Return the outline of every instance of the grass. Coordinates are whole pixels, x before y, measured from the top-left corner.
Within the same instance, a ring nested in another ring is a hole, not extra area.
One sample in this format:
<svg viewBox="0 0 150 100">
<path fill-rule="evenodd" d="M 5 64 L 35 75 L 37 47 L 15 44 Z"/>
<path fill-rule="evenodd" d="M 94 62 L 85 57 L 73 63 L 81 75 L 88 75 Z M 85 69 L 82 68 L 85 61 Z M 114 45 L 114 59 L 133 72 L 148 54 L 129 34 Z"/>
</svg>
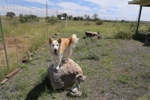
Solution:
<svg viewBox="0 0 150 100">
<path fill-rule="evenodd" d="M 21 60 L 25 54 L 29 51 L 33 53 L 44 43 L 45 43 L 52 34 L 59 32 L 62 27 L 63 27 L 61 22 L 54 26 L 48 24 L 44 22 L 40 22 L 26 23 L 22 24 L 18 23 L 14 23 L 12 24 L 13 21 L 18 19 L 12 18 L 14 19 L 10 19 L 3 17 L 2 16 L 3 31 L 5 38 L 6 47 L 8 58 L 9 68 L 5 67 L 7 66 L 6 63 L 1 64 L 0 66 L 2 70 L 0 70 L 1 76 L 0 75 L 0 80 L 2 80 L 6 74 L 10 73 L 12 71 L 17 68 L 20 64 Z M 5 62 L 5 56 L 2 50 L 4 49 L 2 49 L 0 53 L 1 57 L 0 62 Z M 1 39 L 0 45 L 1 43 L 1 48 L 3 48 L 2 41 Z M 48 27 L 48 31 L 47 29 Z M 2 37 L 1 38 L 2 40 Z"/>
<path fill-rule="evenodd" d="M 84 25 L 87 23 L 84 21 L 68 21 L 68 25 L 62 29 L 64 22 L 59 23 L 55 26 L 48 25 L 48 34 L 44 34 L 46 33 L 45 22 L 33 23 L 27 23 L 19 25 L 18 27 L 23 29 L 16 29 L 15 32 L 24 32 L 20 34 L 16 33 L 17 38 L 24 37 L 21 42 L 25 45 L 26 49 L 19 53 L 25 53 L 29 50 L 33 52 L 37 50 L 39 46 L 40 47 L 36 54 L 33 56 L 33 60 L 28 63 L 24 64 L 18 64 L 15 58 L 12 62 L 16 62 L 21 69 L 21 71 L 14 77 L 0 88 L 0 99 L 4 99 L 9 100 L 9 99 L 16 100 L 16 99 L 23 100 L 54 100 L 52 99 L 59 100 L 94 100 L 98 99 L 107 100 L 122 100 L 120 99 L 129 100 L 142 100 L 146 99 L 149 92 L 150 82 L 150 78 L 149 74 L 150 70 L 149 61 L 149 53 L 150 48 L 146 47 L 143 47 L 141 42 L 130 39 L 123 38 L 126 40 L 114 37 L 122 30 L 125 34 L 134 30 L 129 26 L 133 23 L 109 22 L 105 22 L 101 25 L 96 25 L 95 22 L 89 22 L 89 25 Z M 80 38 L 79 42 L 76 47 L 73 51 L 71 58 L 80 65 L 82 69 L 84 74 L 88 78 L 81 85 L 81 90 L 84 94 L 80 97 L 75 98 L 66 96 L 68 89 L 62 91 L 58 90 L 54 90 L 50 87 L 49 80 L 46 78 L 48 66 L 52 63 L 51 59 L 47 45 L 47 40 L 50 35 L 56 33 L 60 33 L 56 38 L 63 37 L 67 37 L 74 33 Z M 94 31 L 99 31 L 103 39 L 92 38 L 82 39 L 86 35 L 83 33 L 87 30 Z M 9 29 L 9 33 L 6 37 L 14 34 L 10 27 L 6 25 L 5 27 Z M 145 24 L 142 24 L 142 30 L 147 30 Z M 12 59 L 16 56 L 15 53 L 11 55 Z M 17 54 L 17 57 L 19 58 L 22 56 Z"/>
</svg>

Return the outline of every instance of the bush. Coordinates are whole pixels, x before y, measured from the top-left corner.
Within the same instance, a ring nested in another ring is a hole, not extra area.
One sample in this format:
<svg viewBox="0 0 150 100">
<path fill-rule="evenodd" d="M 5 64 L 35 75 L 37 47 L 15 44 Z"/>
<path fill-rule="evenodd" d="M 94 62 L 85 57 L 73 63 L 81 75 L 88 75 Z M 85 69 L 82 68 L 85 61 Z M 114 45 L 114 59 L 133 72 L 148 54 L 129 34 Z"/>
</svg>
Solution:
<svg viewBox="0 0 150 100">
<path fill-rule="evenodd" d="M 38 22 L 39 20 L 39 18 L 35 15 L 24 15 L 23 17 L 23 14 L 20 14 L 19 19 L 20 23 L 33 22 Z"/>
<path fill-rule="evenodd" d="M 58 21 L 57 17 L 53 16 L 49 17 L 46 17 L 47 22 L 51 24 L 52 25 L 53 25 Z"/>
<path fill-rule="evenodd" d="M 99 19 L 96 23 L 96 25 L 102 25 L 104 21 L 100 20 Z"/>
<path fill-rule="evenodd" d="M 114 37 L 117 39 L 132 39 L 133 36 L 131 32 L 124 31 L 120 31 L 116 34 L 115 35 Z"/>
</svg>

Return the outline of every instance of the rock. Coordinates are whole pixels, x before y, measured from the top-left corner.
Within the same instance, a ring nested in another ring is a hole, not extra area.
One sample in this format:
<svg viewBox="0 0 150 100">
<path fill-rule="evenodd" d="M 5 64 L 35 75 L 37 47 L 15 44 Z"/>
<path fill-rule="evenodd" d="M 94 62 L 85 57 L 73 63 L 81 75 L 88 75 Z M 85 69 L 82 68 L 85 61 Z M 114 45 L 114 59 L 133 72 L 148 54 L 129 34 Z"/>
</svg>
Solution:
<svg viewBox="0 0 150 100">
<path fill-rule="evenodd" d="M 63 59 L 62 63 L 63 64 L 59 66 L 61 67 L 57 70 L 54 66 L 54 64 L 50 65 L 50 67 L 48 69 L 48 76 L 51 86 L 55 89 L 65 89 L 69 87 L 73 86 L 73 85 L 75 82 L 76 75 L 83 74 L 81 67 L 76 63 L 72 60 L 70 59 L 69 58 L 67 62 L 66 63 Z"/>
</svg>

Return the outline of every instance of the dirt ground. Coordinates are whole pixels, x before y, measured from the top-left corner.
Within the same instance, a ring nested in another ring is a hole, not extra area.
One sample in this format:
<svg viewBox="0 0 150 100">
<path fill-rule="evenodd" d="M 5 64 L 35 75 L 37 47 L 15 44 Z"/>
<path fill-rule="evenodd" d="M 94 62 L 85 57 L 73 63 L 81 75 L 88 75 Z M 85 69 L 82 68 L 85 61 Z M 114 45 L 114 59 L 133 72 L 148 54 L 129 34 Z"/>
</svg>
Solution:
<svg viewBox="0 0 150 100">
<path fill-rule="evenodd" d="M 78 63 L 81 67 L 85 76 L 87 77 L 86 81 L 81 85 L 81 90 L 83 94 L 81 97 L 70 97 L 66 95 L 68 90 L 61 91 L 59 90 L 53 90 L 51 89 L 48 79 L 44 77 L 47 75 L 47 69 L 52 62 L 48 49 L 48 45 L 46 42 L 41 49 L 33 56 L 33 60 L 29 63 L 21 64 L 19 73 L 12 78 L 6 83 L 0 87 L 0 100 L 54 100 L 52 99 L 61 100 L 118 100 L 149 100 L 150 98 L 149 89 L 150 91 L 150 63 L 149 65 L 150 57 L 150 47 L 143 46 L 143 43 L 133 40 L 99 39 L 100 40 L 94 39 L 81 39 L 79 43 L 73 52 L 72 59 Z"/>
</svg>

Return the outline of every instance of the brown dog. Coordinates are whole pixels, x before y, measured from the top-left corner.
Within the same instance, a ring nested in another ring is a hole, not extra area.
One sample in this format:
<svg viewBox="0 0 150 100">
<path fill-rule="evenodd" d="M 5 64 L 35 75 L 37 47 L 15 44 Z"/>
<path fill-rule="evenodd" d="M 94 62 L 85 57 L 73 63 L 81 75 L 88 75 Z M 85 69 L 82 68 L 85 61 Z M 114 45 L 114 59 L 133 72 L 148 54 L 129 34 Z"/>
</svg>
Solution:
<svg viewBox="0 0 150 100">
<path fill-rule="evenodd" d="M 79 39 L 80 38 L 77 38 L 76 34 L 73 34 L 71 37 L 67 38 L 60 38 L 56 40 L 55 40 L 51 38 L 49 40 L 50 50 L 53 57 L 54 61 L 54 64 L 56 64 L 56 69 L 59 69 L 59 66 L 62 60 L 63 56 L 66 56 L 68 59 L 69 55 L 70 57 L 72 53 L 72 48 L 74 48 L 77 43 Z M 57 60 L 57 63 L 55 63 L 56 62 Z"/>
</svg>

